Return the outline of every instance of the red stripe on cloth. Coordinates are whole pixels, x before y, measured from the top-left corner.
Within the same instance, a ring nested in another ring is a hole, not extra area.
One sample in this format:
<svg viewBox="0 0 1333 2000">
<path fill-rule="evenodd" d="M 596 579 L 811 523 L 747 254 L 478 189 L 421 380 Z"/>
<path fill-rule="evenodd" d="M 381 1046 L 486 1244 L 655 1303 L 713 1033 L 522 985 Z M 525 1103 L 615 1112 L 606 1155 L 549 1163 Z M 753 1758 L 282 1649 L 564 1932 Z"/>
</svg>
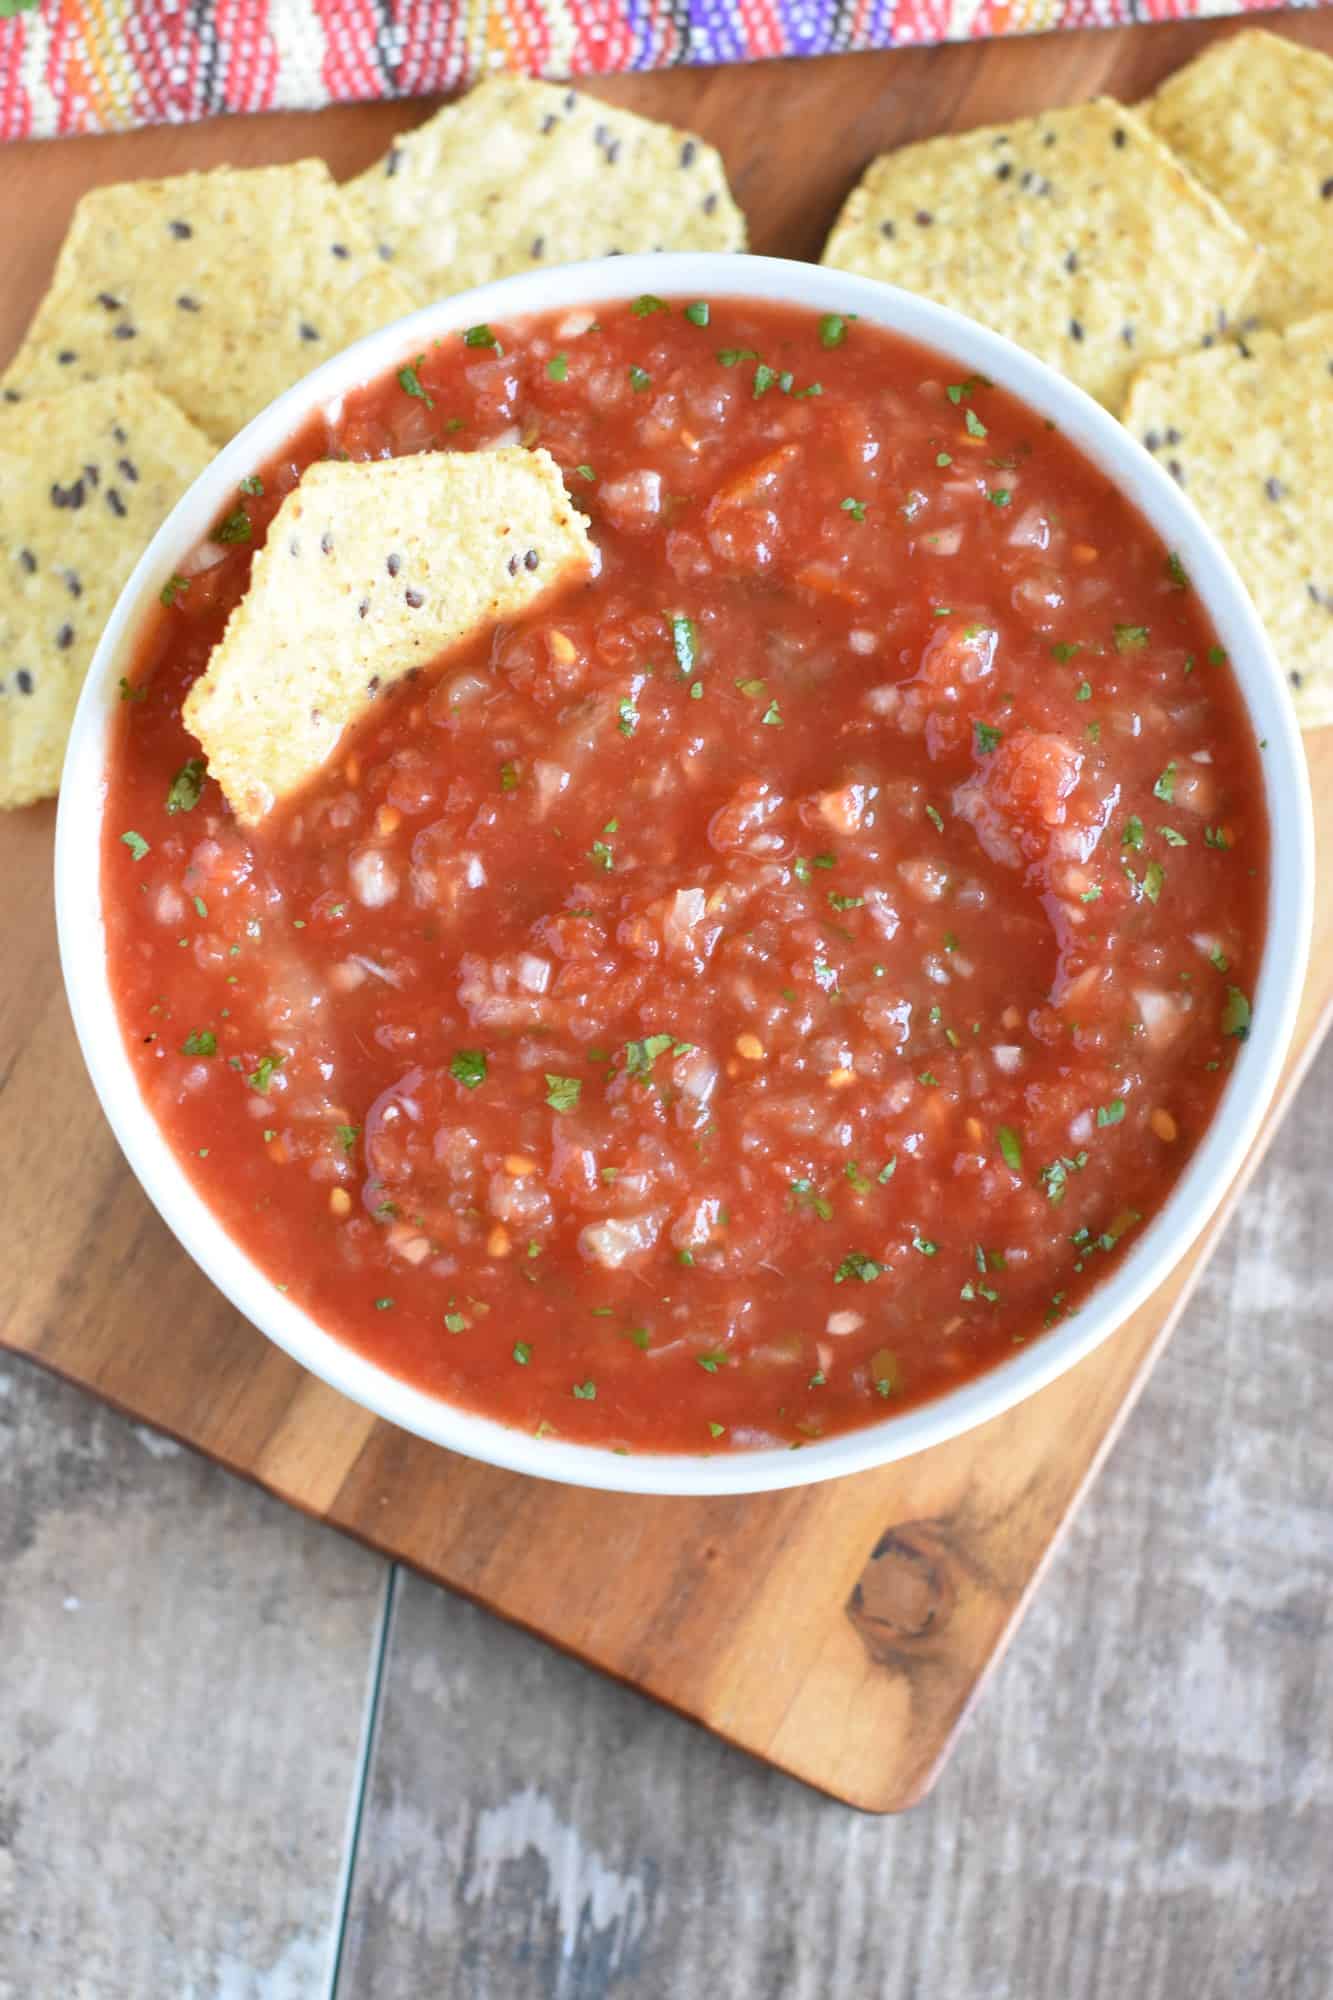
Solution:
<svg viewBox="0 0 1333 2000">
<path fill-rule="evenodd" d="M 22 17 L 0 22 L 0 137 L 20 139 L 32 135 L 32 108 L 30 100 L 20 81 L 20 67 L 27 40 L 27 29 Z"/>
</svg>

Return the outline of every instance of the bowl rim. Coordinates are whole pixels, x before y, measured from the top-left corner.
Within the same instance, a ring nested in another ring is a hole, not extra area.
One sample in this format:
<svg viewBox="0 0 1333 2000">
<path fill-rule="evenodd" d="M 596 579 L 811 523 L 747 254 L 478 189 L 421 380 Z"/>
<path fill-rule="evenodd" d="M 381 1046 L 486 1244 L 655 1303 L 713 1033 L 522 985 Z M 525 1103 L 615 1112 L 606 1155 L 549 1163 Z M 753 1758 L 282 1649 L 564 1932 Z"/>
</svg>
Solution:
<svg viewBox="0 0 1333 2000">
<path fill-rule="evenodd" d="M 599 1491 L 697 1497 L 788 1489 L 883 1466 L 961 1435 L 1034 1395 L 1098 1347 L 1150 1296 L 1206 1225 L 1249 1150 L 1277 1083 L 1299 1009 L 1313 915 L 1314 833 L 1307 767 L 1289 694 L 1274 654 L 1233 565 L 1186 497 L 1138 441 L 1087 394 L 1015 344 L 949 308 L 872 279 L 792 260 L 720 253 L 666 252 L 591 260 L 508 277 L 432 303 L 350 345 L 279 396 L 222 449 L 171 510 L 127 579 L 92 658 L 71 728 L 60 789 L 55 850 L 56 915 L 62 973 L 81 1051 L 103 1111 L 137 1179 L 184 1250 L 249 1322 L 311 1372 L 376 1415 L 445 1448 L 510 1471 Z M 235 1242 L 185 1175 L 138 1089 L 118 1024 L 108 973 L 100 883 L 107 733 L 142 618 L 187 550 L 203 539 L 240 477 L 273 455 L 311 412 L 404 364 L 432 340 L 472 325 L 644 295 L 770 300 L 873 322 L 1001 385 L 1058 426 L 1178 553 L 1229 657 L 1261 746 L 1270 835 L 1267 934 L 1253 993 L 1253 1023 L 1211 1123 L 1164 1205 L 1079 1311 L 957 1389 L 862 1428 L 794 1448 L 633 1454 L 529 1434 L 445 1401 L 366 1359 L 289 1300 Z"/>
</svg>

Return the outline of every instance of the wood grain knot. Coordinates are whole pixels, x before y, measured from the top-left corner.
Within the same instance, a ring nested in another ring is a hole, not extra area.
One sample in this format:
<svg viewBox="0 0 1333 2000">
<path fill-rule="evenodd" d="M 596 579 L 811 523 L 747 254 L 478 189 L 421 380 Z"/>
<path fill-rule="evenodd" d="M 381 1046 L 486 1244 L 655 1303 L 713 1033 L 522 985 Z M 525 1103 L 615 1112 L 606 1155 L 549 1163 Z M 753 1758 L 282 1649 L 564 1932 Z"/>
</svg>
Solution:
<svg viewBox="0 0 1333 2000">
<path fill-rule="evenodd" d="M 846 1611 L 872 1658 L 879 1665 L 897 1665 L 906 1654 L 936 1638 L 951 1618 L 956 1600 L 948 1549 L 935 1526 L 927 1521 L 896 1525 L 881 1535 L 846 1603 Z"/>
</svg>

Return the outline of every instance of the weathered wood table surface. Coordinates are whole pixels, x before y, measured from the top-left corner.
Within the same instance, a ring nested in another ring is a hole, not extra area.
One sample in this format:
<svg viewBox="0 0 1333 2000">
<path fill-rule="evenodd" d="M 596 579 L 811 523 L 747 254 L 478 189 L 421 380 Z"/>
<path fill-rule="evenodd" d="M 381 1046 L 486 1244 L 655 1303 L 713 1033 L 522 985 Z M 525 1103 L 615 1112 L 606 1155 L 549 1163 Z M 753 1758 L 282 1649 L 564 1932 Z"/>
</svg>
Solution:
<svg viewBox="0 0 1333 2000">
<path fill-rule="evenodd" d="M 1333 1056 L 1315 1070 L 937 1792 L 903 1820 L 867 1820 L 777 1777 L 646 1702 L 333 1535 L 19 1361 L 0 1357 L 0 2000 L 360 2000 L 641 2000 L 820 2000 L 841 1995 L 989 2000 L 1325 2000 L 1333 1989 L 1330 1419 Z M 721 144 L 758 248 L 812 256 L 848 184 L 885 144 L 1109 90 L 1138 97 L 1219 29 L 1182 25 L 759 69 L 608 81 L 604 95 L 697 127 Z M 419 108 L 382 106 L 10 150 L 3 158 L 0 349 L 37 297 L 77 192 L 95 180 L 321 152 L 342 173 L 363 166 Z M 2 1094 L 17 1049 L 41 1060 L 22 980 L 0 981 L 0 1119 L 7 1185 L 23 1174 L 24 1141 Z M 1333 49 L 1333 15 L 1282 16 L 1283 31 Z M 7 911 L 46 891 L 9 881 Z"/>
</svg>

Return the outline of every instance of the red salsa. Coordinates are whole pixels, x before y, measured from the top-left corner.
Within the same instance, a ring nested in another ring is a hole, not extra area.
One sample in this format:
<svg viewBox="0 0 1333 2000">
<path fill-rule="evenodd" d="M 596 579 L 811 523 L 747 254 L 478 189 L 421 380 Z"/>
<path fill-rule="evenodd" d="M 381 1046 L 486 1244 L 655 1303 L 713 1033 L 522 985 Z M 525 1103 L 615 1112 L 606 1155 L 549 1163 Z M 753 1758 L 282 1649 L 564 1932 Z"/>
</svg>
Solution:
<svg viewBox="0 0 1333 2000">
<path fill-rule="evenodd" d="M 941 1394 L 1075 1311 L 1166 1197 L 1213 1114 L 1247 1024 L 1264 929 L 1267 834 L 1258 751 L 1234 679 L 1178 559 L 1056 429 L 996 387 L 866 323 L 777 305 L 644 299 L 453 336 L 312 424 L 238 492 L 224 531 L 171 586 L 130 679 L 111 762 L 103 871 L 113 989 L 141 1089 L 193 1183 L 271 1279 L 334 1334 L 423 1389 L 530 1431 L 634 1451 L 804 1444 Z M 312 459 L 482 447 L 539 441 L 557 459 L 602 556 L 599 574 L 385 694 L 310 786 L 247 834 L 224 803 L 180 717 L 280 502 Z"/>
</svg>

